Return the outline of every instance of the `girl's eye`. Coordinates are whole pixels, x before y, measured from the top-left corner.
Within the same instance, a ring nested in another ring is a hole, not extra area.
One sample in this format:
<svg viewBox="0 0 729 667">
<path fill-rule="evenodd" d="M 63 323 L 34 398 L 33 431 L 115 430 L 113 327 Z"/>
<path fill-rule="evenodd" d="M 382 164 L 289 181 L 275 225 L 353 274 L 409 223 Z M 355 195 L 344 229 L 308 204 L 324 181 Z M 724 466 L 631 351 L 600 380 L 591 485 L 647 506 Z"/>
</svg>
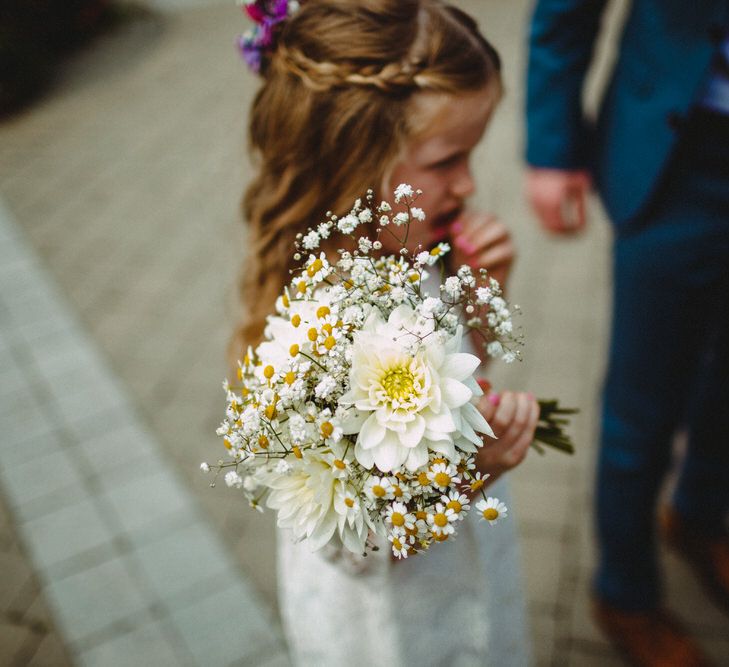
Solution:
<svg viewBox="0 0 729 667">
<path fill-rule="evenodd" d="M 446 169 L 451 167 L 458 163 L 458 162 L 463 156 L 459 153 L 446 158 L 442 160 L 432 164 L 430 168 L 435 170 Z"/>
</svg>

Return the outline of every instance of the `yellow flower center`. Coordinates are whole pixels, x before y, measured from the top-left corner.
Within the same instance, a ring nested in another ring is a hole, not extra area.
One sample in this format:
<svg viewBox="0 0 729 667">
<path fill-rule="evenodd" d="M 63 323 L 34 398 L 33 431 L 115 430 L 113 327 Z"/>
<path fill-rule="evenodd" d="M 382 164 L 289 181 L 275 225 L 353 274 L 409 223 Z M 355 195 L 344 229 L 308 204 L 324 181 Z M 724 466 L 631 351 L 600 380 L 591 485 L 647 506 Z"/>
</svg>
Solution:
<svg viewBox="0 0 729 667">
<path fill-rule="evenodd" d="M 285 308 L 287 308 L 290 306 L 290 302 L 288 296 L 286 292 L 284 292 L 282 296 L 282 303 Z"/>
<path fill-rule="evenodd" d="M 267 365 L 264 369 L 263 373 L 265 378 L 267 379 L 271 379 L 272 378 L 274 374 L 274 370 L 273 366 L 269 365 Z"/>
<path fill-rule="evenodd" d="M 393 512 L 391 518 L 392 524 L 399 527 L 403 526 L 405 522 L 405 518 L 401 513 L 397 512 Z"/>
<path fill-rule="evenodd" d="M 456 500 L 452 500 L 446 505 L 447 509 L 453 509 L 455 513 L 460 513 L 462 510 L 462 506 L 460 502 Z"/>
<path fill-rule="evenodd" d="M 445 514 L 441 513 L 436 513 L 433 520 L 435 525 L 439 527 L 443 527 L 447 525 L 448 520 Z"/>
<path fill-rule="evenodd" d="M 427 474 L 424 472 L 420 472 L 418 475 L 418 481 L 421 486 L 426 486 L 429 484 L 429 480 Z"/>
<path fill-rule="evenodd" d="M 331 350 L 336 344 L 336 341 L 334 337 L 330 335 L 325 339 L 324 344 L 324 345 L 327 350 Z"/>
<path fill-rule="evenodd" d="M 298 314 L 294 314 L 291 318 L 291 323 L 296 329 L 301 323 L 301 316 Z"/>
<path fill-rule="evenodd" d="M 258 443 L 261 448 L 266 449 L 269 445 L 269 441 L 267 437 L 268 436 L 262 435 L 258 437 Z"/>
<path fill-rule="evenodd" d="M 346 465 L 343 460 L 337 459 L 336 458 L 333 462 L 334 466 L 339 469 L 343 471 L 346 467 Z"/>
<path fill-rule="evenodd" d="M 354 507 L 354 500 L 351 498 L 347 497 L 344 502 L 347 507 L 352 508 Z"/>
<path fill-rule="evenodd" d="M 297 287 L 297 291 L 302 294 L 306 293 L 307 287 L 307 286 L 306 282 L 302 280 L 298 282 Z"/>
<path fill-rule="evenodd" d="M 445 487 L 449 485 L 451 481 L 451 477 L 447 473 L 443 472 L 439 472 L 434 475 L 434 480 L 438 486 Z"/>
<path fill-rule="evenodd" d="M 416 518 L 419 520 L 425 520 L 427 517 L 427 513 L 424 511 L 420 510 L 416 512 Z"/>
<path fill-rule="evenodd" d="M 312 277 L 323 267 L 323 263 L 321 259 L 317 258 L 312 263 L 307 269 L 307 274 Z"/>
<path fill-rule="evenodd" d="M 297 459 L 302 459 L 303 456 L 301 451 L 299 447 L 295 445 L 292 448 L 292 450 Z"/>
<path fill-rule="evenodd" d="M 325 317 L 330 314 L 330 310 L 328 306 L 324 305 L 317 309 L 316 314 L 317 318 L 321 319 Z"/>
<path fill-rule="evenodd" d="M 445 541 L 449 538 L 448 534 L 444 533 L 440 534 L 438 534 L 434 535 L 434 540 L 438 542 Z"/>
<path fill-rule="evenodd" d="M 483 517 L 487 520 L 492 521 L 497 519 L 499 515 L 498 511 L 493 508 L 488 508 L 483 511 Z"/>
<path fill-rule="evenodd" d="M 401 401 L 409 399 L 413 395 L 414 391 L 415 378 L 410 370 L 403 366 L 397 366 L 387 371 L 382 379 L 381 384 L 386 393 L 391 399 L 395 399 Z"/>
<path fill-rule="evenodd" d="M 440 248 L 436 247 L 432 249 L 431 248 L 430 255 L 433 256 L 439 256 L 441 251 L 440 252 Z"/>
<path fill-rule="evenodd" d="M 316 329 L 312 327 L 308 330 L 307 335 L 309 340 L 313 342 L 317 341 L 318 333 Z"/>
<path fill-rule="evenodd" d="M 380 498 L 385 496 L 386 495 L 386 491 L 384 487 L 380 485 L 373 485 L 372 490 L 373 495 Z"/>
<path fill-rule="evenodd" d="M 294 372 L 290 371 L 286 373 L 285 380 L 286 384 L 291 385 L 295 382 L 296 378 L 296 376 Z"/>
<path fill-rule="evenodd" d="M 403 496 L 403 492 L 401 488 L 402 487 L 396 486 L 393 487 L 394 495 L 397 499 Z"/>
<path fill-rule="evenodd" d="M 226 437 L 223 441 L 224 445 L 226 449 L 230 449 L 232 448 L 232 444 L 230 442 Z"/>
<path fill-rule="evenodd" d="M 333 433 L 334 427 L 330 422 L 326 421 L 321 424 L 320 429 L 322 436 L 326 438 L 330 437 Z"/>
<path fill-rule="evenodd" d="M 470 487 L 472 491 L 476 491 L 481 488 L 483 487 L 484 483 L 485 480 L 481 479 L 476 479 L 478 480 L 475 480 L 470 483 Z"/>
<path fill-rule="evenodd" d="M 394 538 L 392 542 L 394 548 L 398 551 L 402 549 L 402 544 L 398 538 Z"/>
<path fill-rule="evenodd" d="M 289 352 L 292 357 L 293 357 L 297 356 L 300 350 L 300 348 L 298 344 L 294 344 L 290 347 Z"/>
</svg>

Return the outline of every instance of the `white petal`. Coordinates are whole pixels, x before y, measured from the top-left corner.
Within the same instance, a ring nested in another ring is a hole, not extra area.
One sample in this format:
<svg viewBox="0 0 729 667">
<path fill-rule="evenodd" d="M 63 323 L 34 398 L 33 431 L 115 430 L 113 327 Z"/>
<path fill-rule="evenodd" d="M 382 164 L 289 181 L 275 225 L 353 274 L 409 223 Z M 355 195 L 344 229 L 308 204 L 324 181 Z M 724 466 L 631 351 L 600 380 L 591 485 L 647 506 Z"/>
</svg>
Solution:
<svg viewBox="0 0 729 667">
<path fill-rule="evenodd" d="M 355 458 L 363 467 L 368 469 L 373 467 L 374 463 L 374 459 L 373 450 L 364 450 L 358 442 L 355 446 Z"/>
<path fill-rule="evenodd" d="M 332 512 L 329 512 L 321 523 L 314 530 L 307 540 L 307 544 L 312 552 L 321 548 L 331 540 L 337 525 L 336 514 Z"/>
<path fill-rule="evenodd" d="M 419 415 L 415 415 L 415 419 L 408 424 L 406 430 L 398 435 L 400 442 L 404 447 L 411 448 L 416 447 L 421 441 L 423 437 L 425 429 L 425 420 Z"/>
<path fill-rule="evenodd" d="M 428 460 L 428 449 L 423 439 L 418 446 L 410 450 L 405 465 L 408 470 L 412 472 L 427 464 Z"/>
<path fill-rule="evenodd" d="M 439 413 L 434 413 L 431 411 L 424 411 L 423 416 L 426 420 L 426 427 L 428 430 L 446 434 L 455 431 L 455 425 L 450 410 L 444 406 L 443 410 Z"/>
<path fill-rule="evenodd" d="M 458 408 L 469 402 L 472 397 L 472 392 L 461 382 L 452 378 L 444 377 L 441 381 L 441 386 L 443 390 L 444 401 L 449 408 Z"/>
<path fill-rule="evenodd" d="M 401 465 L 407 457 L 409 451 L 399 445 L 399 441 L 396 434 L 388 432 L 383 441 L 373 452 L 376 467 L 383 472 L 389 472 Z"/>
<path fill-rule="evenodd" d="M 442 366 L 439 370 L 440 373 L 457 380 L 464 380 L 473 375 L 474 371 L 480 366 L 481 361 L 477 356 L 466 353 L 457 353 L 446 356 Z"/>
<path fill-rule="evenodd" d="M 353 409 L 347 410 L 347 417 L 341 422 L 342 433 L 346 435 L 359 433 L 363 424 L 371 414 L 368 412 L 363 412 Z"/>
<path fill-rule="evenodd" d="M 375 414 L 371 414 L 367 420 L 362 425 L 357 442 L 361 445 L 363 449 L 371 449 L 378 446 L 385 436 L 386 430 L 378 421 Z"/>
<path fill-rule="evenodd" d="M 461 408 L 462 415 L 474 429 L 474 430 L 487 435 L 492 438 L 496 438 L 495 434 L 490 426 L 483 416 L 473 404 L 469 403 Z"/>
</svg>

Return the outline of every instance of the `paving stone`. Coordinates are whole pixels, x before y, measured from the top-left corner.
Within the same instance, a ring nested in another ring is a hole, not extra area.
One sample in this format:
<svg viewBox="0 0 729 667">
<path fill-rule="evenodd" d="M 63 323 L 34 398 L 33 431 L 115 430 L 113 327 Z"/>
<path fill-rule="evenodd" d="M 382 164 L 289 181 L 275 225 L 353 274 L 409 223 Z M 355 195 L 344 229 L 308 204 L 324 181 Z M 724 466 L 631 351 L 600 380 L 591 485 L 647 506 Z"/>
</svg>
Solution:
<svg viewBox="0 0 729 667">
<path fill-rule="evenodd" d="M 50 452 L 41 458 L 5 467 L 0 472 L 2 483 L 10 497 L 13 505 L 22 506 L 56 491 L 71 487 L 78 487 L 82 486 L 82 480 L 74 461 L 64 450 Z"/>
<path fill-rule="evenodd" d="M 98 510 L 93 498 L 88 497 L 82 501 L 29 521 L 22 525 L 21 529 L 36 564 L 42 567 L 46 567 L 83 553 L 88 550 L 111 542 L 114 533 Z M 68 538 L 72 535 L 73 539 Z"/>
<path fill-rule="evenodd" d="M 192 508 L 186 492 L 174 476 L 164 468 L 152 473 L 112 487 L 106 491 L 105 496 L 116 511 L 122 524 L 127 531 L 132 532 L 143 528 L 148 524 L 158 524 L 173 514 L 187 511 L 192 513 Z"/>
<path fill-rule="evenodd" d="M 145 609 L 150 603 L 149 597 L 143 594 L 134 578 L 130 575 L 124 558 L 117 558 L 58 581 L 51 582 L 45 589 L 46 597 L 52 604 L 65 635 L 70 642 L 75 642 L 120 620 L 131 616 Z"/>
<path fill-rule="evenodd" d="M 215 577 L 225 582 L 229 577 L 231 585 L 238 577 L 228 554 L 217 545 L 209 528 L 200 521 L 169 534 L 165 537 L 136 549 L 135 554 L 151 588 L 162 600 L 173 601 L 182 599 L 185 591 L 202 582 L 211 582 Z"/>
<path fill-rule="evenodd" d="M 93 648 L 84 651 L 78 655 L 78 663 L 83 666 L 94 667 L 130 667 L 138 665 L 154 665 L 158 667 L 176 667 L 181 664 L 180 658 L 171 645 L 167 638 L 163 627 L 157 623 L 149 623 L 128 633 L 122 634 Z"/>
<path fill-rule="evenodd" d="M 276 653 L 278 640 L 269 621 L 257 606 L 252 605 L 251 589 L 241 581 L 231 585 L 220 592 L 184 609 L 172 613 L 172 620 L 200 665 L 226 665 L 232 662 L 244 660 L 249 656 L 259 654 L 269 646 L 271 653 Z"/>
</svg>

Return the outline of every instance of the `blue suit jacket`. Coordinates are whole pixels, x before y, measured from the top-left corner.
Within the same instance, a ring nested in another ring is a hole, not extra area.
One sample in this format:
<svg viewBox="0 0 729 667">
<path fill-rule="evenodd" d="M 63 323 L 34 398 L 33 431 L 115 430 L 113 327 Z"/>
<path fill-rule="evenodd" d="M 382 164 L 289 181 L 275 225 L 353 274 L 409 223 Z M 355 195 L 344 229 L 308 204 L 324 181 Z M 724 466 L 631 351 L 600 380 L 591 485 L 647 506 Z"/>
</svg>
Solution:
<svg viewBox="0 0 729 667">
<path fill-rule="evenodd" d="M 585 74 L 590 63 L 606 0 L 537 0 L 532 19 L 529 40 L 530 49 L 527 83 L 527 161 L 532 166 L 570 169 L 588 167 L 593 171 L 597 186 L 609 215 L 618 226 L 631 219 L 648 199 L 675 142 L 677 130 L 705 82 L 722 27 L 729 21 L 729 0 L 634 0 L 623 31 L 619 57 L 595 126 L 583 116 L 581 97 Z"/>
</svg>

